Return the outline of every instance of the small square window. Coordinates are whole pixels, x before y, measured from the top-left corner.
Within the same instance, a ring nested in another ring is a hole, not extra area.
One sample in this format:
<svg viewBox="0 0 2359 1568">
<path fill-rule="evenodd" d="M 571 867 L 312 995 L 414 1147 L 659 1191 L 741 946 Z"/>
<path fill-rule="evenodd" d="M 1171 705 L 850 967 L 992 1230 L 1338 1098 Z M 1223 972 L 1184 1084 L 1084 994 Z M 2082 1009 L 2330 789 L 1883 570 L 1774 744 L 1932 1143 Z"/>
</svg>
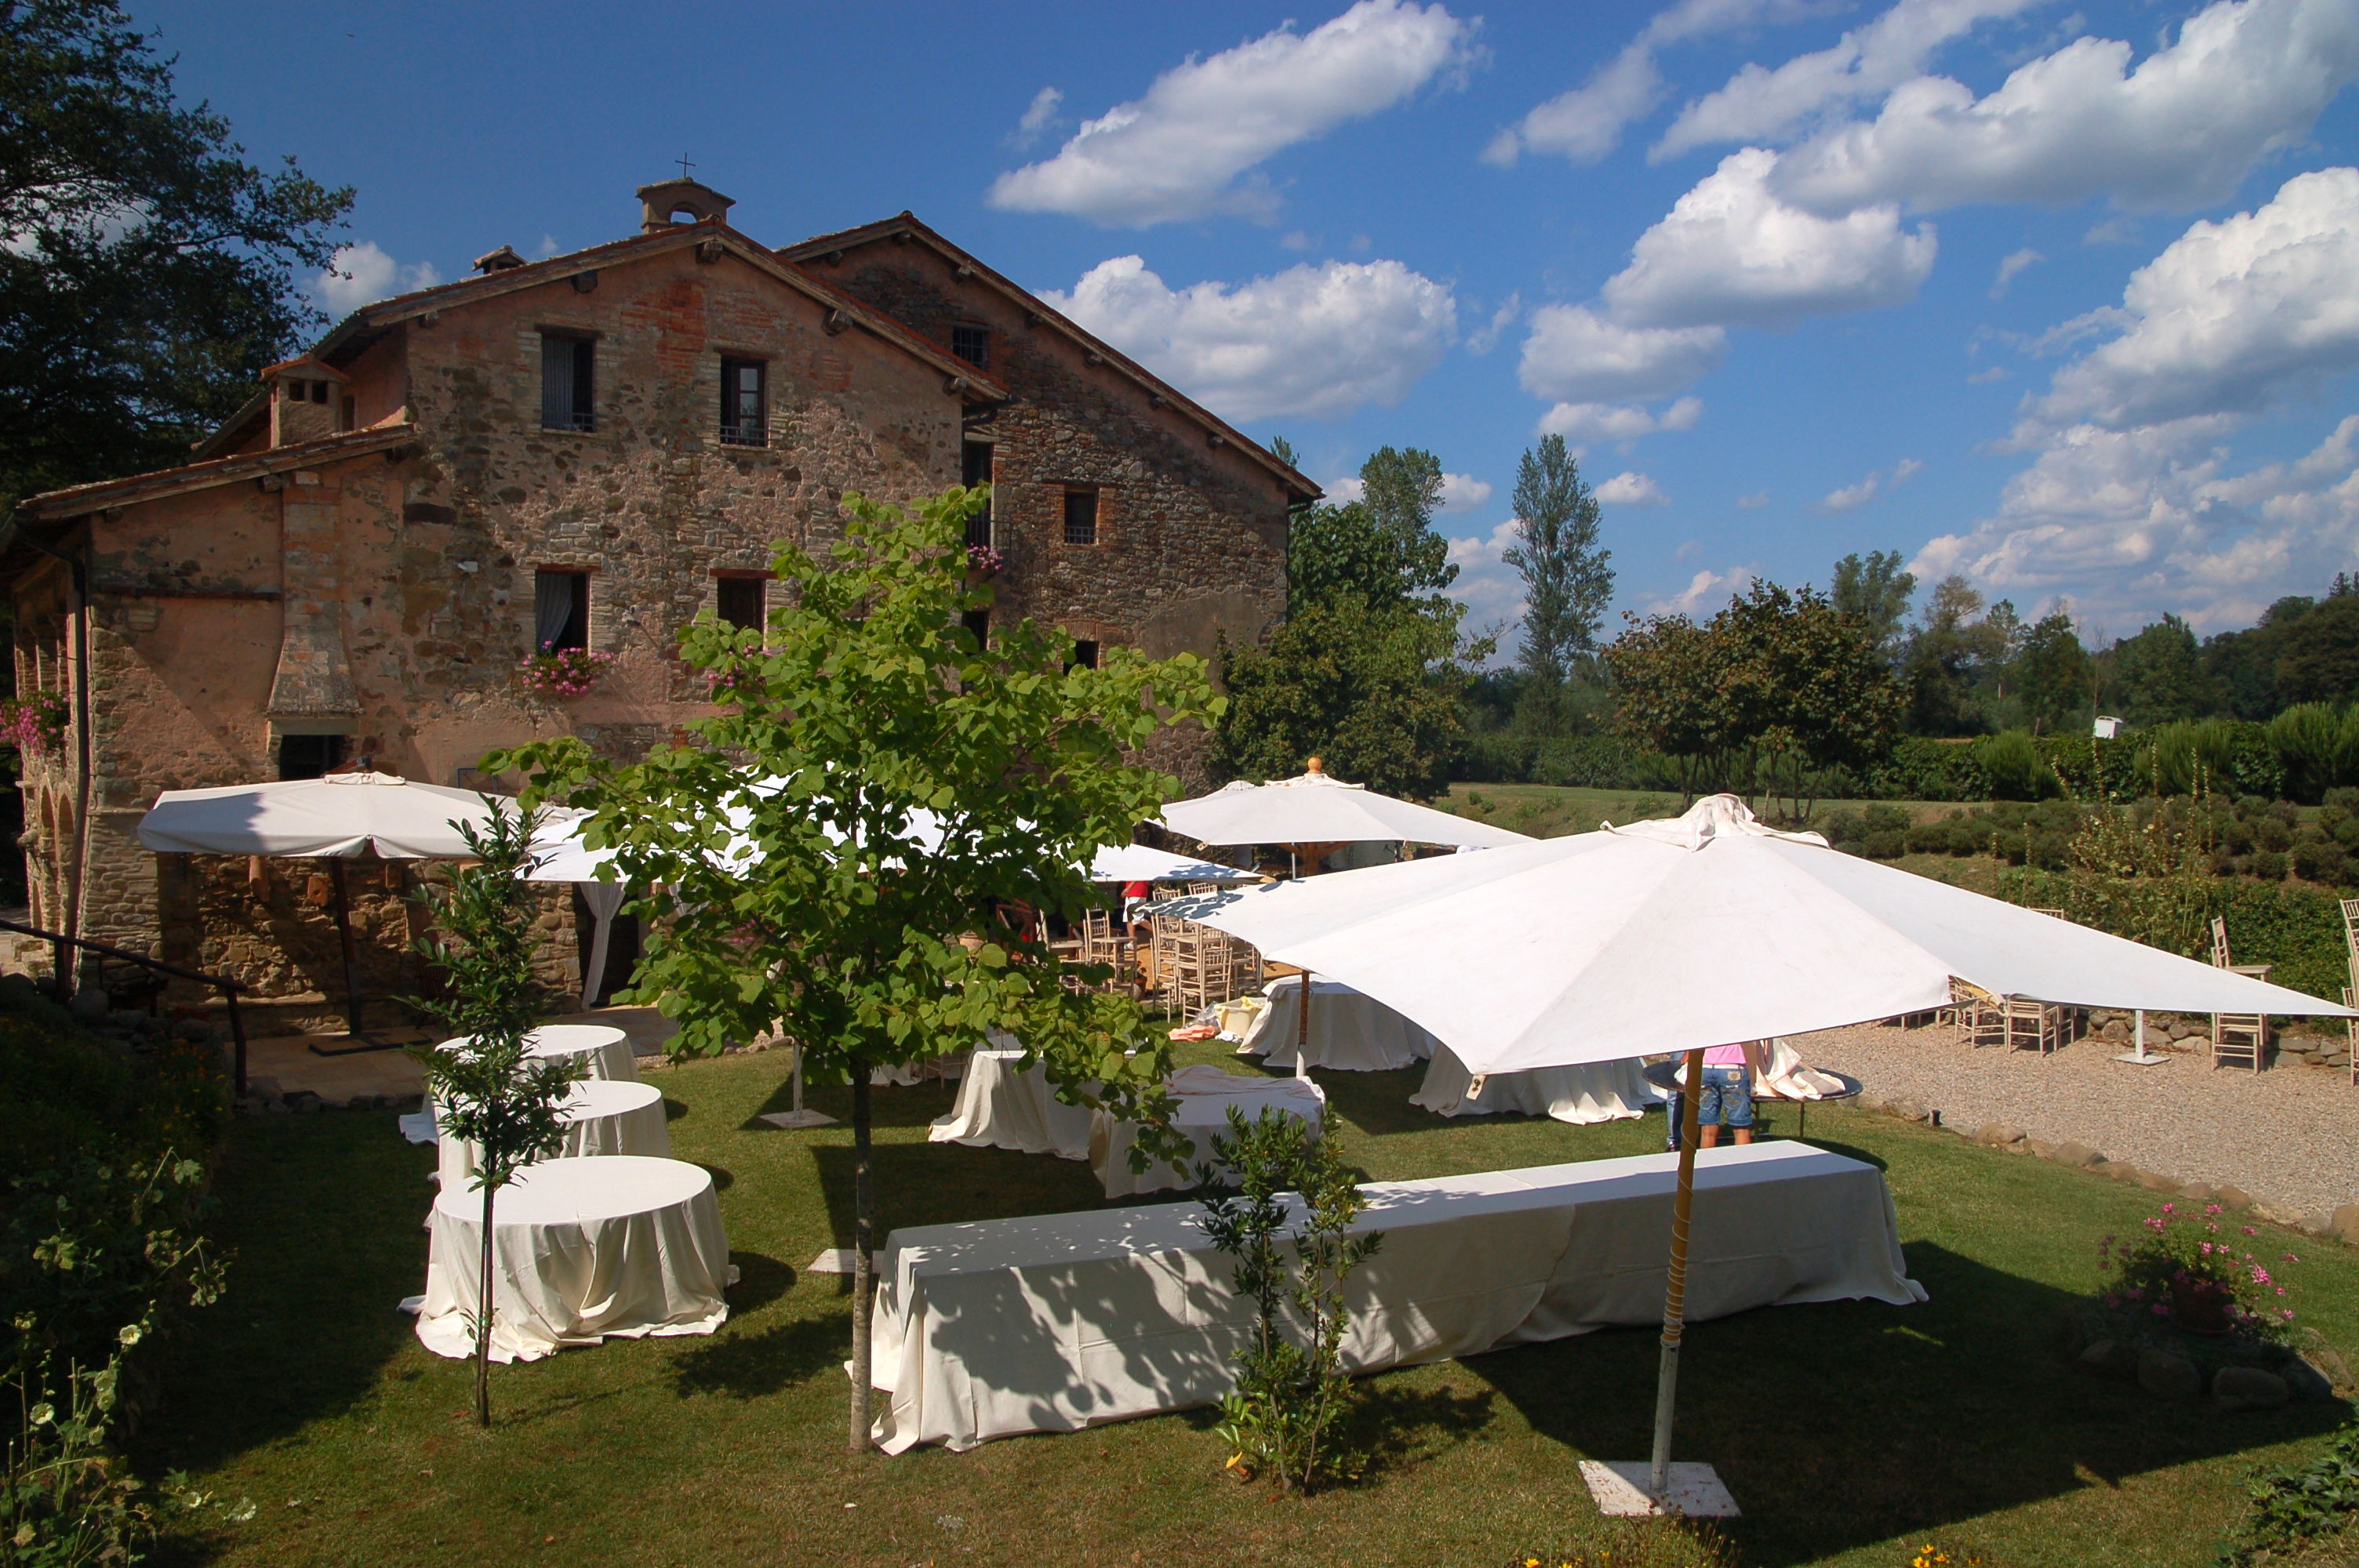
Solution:
<svg viewBox="0 0 2359 1568">
<path fill-rule="evenodd" d="M 1083 546 L 1095 545 L 1098 541 L 1099 495 L 1095 490 L 1067 488 L 1063 494 L 1063 542 L 1068 545 Z"/>
<path fill-rule="evenodd" d="M 951 328 L 951 349 L 954 355 L 980 369 L 989 369 L 989 330 L 978 325 L 958 324 Z"/>
<path fill-rule="evenodd" d="M 720 438 L 725 445 L 766 446 L 766 367 L 763 362 L 725 357 L 722 362 L 722 399 Z"/>
<path fill-rule="evenodd" d="M 716 609 L 721 621 L 741 629 L 758 629 L 765 624 L 766 611 L 766 582 L 757 577 L 727 577 L 717 579 L 716 588 Z"/>
<path fill-rule="evenodd" d="M 542 569 L 536 571 L 535 594 L 535 651 L 544 654 L 588 647 L 589 573 L 564 569 Z"/>
<path fill-rule="evenodd" d="M 1066 668 L 1082 667 L 1094 669 L 1099 667 L 1099 643 L 1093 639 L 1077 639 L 1074 643 L 1072 655 Z"/>
<path fill-rule="evenodd" d="M 546 334 L 542 337 L 542 426 L 547 428 L 588 431 L 593 428 L 593 384 L 594 344 L 591 340 Z"/>
<path fill-rule="evenodd" d="M 282 780 L 317 779 L 344 762 L 348 737 L 341 734 L 288 734 L 280 737 L 278 746 L 278 777 Z"/>
</svg>

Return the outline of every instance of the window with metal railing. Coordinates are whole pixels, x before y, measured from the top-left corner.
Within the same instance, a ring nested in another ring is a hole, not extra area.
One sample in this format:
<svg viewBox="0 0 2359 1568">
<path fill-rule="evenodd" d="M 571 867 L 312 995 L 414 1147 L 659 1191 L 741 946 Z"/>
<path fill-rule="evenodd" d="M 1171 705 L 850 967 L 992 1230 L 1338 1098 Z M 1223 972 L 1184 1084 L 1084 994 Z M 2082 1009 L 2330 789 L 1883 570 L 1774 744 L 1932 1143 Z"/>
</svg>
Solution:
<svg viewBox="0 0 2359 1568">
<path fill-rule="evenodd" d="M 951 329 L 951 351 L 955 356 L 980 369 L 989 369 L 989 331 L 984 326 L 968 324 L 954 324 Z"/>
<path fill-rule="evenodd" d="M 719 439 L 725 445 L 766 446 L 766 366 L 762 361 L 724 357 L 722 362 L 722 402 Z"/>
</svg>

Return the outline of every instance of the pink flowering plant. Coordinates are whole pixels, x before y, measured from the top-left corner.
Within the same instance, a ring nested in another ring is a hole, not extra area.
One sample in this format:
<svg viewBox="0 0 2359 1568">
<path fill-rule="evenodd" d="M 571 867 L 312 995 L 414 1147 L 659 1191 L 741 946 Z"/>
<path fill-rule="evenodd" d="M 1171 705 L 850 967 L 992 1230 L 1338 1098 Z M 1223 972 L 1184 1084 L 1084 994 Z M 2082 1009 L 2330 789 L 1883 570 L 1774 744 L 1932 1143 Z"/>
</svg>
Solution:
<svg viewBox="0 0 2359 1568">
<path fill-rule="evenodd" d="M 38 690 L 24 696 L 0 701 L 0 743 L 14 747 L 24 759 L 36 758 L 61 747 L 68 717 L 66 699 L 54 691 Z"/>
<path fill-rule="evenodd" d="M 538 654 L 525 660 L 518 671 L 525 688 L 549 697 L 567 697 L 583 696 L 592 689 L 616 657 L 610 653 L 574 648 L 559 650 L 546 647 Z"/>
<path fill-rule="evenodd" d="M 1004 569 L 1006 563 L 1002 554 L 987 544 L 972 544 L 966 546 L 967 565 L 970 573 L 983 577 L 995 576 Z"/>
<path fill-rule="evenodd" d="M 2245 1339 L 2280 1342 L 2291 1337 L 2296 1314 L 2288 1299 L 2284 1272 L 2299 1260 L 2289 1251 L 2267 1260 L 2252 1249 L 2258 1228 L 2225 1221 L 2222 1206 L 2167 1203 L 2142 1222 L 2140 1232 L 2127 1242 L 2108 1235 L 2099 1246 L 2099 1271 L 2108 1276 L 2102 1298 L 2106 1308 L 2135 1320 L 2183 1320 L 2192 1302 L 2204 1303 L 2207 1317 L 2216 1314 L 2229 1334 Z"/>
</svg>

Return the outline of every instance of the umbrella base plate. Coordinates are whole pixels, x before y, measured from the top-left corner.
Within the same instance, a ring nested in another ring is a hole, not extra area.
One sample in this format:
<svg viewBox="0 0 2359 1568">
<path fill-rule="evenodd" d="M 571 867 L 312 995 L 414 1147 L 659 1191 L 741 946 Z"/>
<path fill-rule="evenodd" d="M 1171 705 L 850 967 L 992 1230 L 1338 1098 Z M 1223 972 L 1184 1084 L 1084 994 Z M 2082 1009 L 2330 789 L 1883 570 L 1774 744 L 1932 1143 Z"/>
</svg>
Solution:
<svg viewBox="0 0 2359 1568">
<path fill-rule="evenodd" d="M 838 1119 L 812 1109 L 761 1114 L 757 1119 L 773 1126 L 787 1130 L 804 1129 L 834 1124 Z"/>
<path fill-rule="evenodd" d="M 1669 1465 L 1666 1490 L 1658 1498 L 1650 1489 L 1652 1465 L 1647 1461 L 1613 1462 L 1584 1460 L 1580 1463 L 1582 1476 L 1602 1514 L 1611 1517 L 1645 1517 L 1672 1515 L 1692 1518 L 1735 1518 L 1741 1515 L 1737 1506 L 1710 1464 L 1675 1463 Z"/>
<path fill-rule="evenodd" d="M 2117 1062 L 2144 1066 L 2165 1065 L 2172 1059 L 2169 1054 L 2158 1053 L 2143 1053 L 2134 1050 L 2114 1054 L 2111 1059 Z"/>
</svg>

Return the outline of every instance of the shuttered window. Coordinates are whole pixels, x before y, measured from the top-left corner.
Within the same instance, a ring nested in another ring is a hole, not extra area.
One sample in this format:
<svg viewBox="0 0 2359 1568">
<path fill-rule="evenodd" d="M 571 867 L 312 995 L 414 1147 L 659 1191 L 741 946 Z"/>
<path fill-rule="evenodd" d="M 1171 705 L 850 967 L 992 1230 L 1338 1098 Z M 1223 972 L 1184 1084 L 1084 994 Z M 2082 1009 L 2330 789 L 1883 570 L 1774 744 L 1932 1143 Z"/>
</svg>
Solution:
<svg viewBox="0 0 2359 1568">
<path fill-rule="evenodd" d="M 542 340 L 542 424 L 545 428 L 588 431 L 593 428 L 593 381 L 594 344 L 591 340 L 544 334 Z"/>
</svg>

